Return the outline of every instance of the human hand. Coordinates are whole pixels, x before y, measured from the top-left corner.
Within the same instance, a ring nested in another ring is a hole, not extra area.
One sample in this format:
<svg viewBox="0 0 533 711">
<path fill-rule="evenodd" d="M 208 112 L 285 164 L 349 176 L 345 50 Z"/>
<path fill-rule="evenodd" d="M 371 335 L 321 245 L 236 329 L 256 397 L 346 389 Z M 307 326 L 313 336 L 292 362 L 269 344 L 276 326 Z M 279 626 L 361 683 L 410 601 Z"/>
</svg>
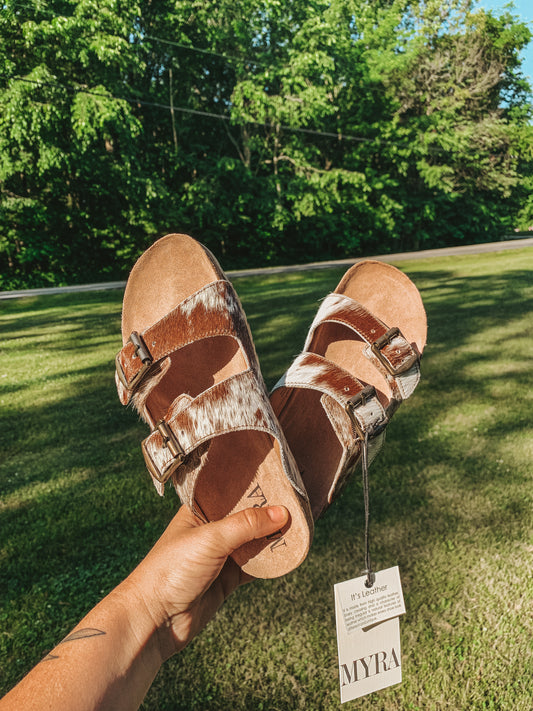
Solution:
<svg viewBox="0 0 533 711">
<path fill-rule="evenodd" d="M 160 651 L 163 660 L 184 648 L 208 622 L 229 595 L 241 584 L 250 580 L 228 556 L 245 543 L 271 534 L 283 527 L 289 518 L 288 511 L 283 507 L 250 508 L 231 515 L 219 521 L 206 524 L 200 521 L 186 506 L 182 506 L 158 541 L 145 558 L 120 587 L 142 599 L 148 614 L 152 619 L 156 628 Z"/>
</svg>

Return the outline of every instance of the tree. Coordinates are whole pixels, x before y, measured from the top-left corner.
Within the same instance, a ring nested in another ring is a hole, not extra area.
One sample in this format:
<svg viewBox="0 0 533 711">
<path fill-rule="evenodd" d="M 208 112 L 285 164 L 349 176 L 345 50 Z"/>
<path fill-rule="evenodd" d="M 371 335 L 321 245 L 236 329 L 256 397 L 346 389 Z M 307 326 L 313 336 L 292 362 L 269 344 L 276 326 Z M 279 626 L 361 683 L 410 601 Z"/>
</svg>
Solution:
<svg viewBox="0 0 533 711">
<path fill-rule="evenodd" d="M 89 0 L 83 0 L 75 6 L 51 4 L 44 8 L 7 3 L 2 14 L 1 34 L 3 38 L 2 79 L 3 89 L 0 93 L 0 178 L 2 221 L 2 254 L 8 268 L 10 286 L 95 279 L 103 273 L 111 274 L 116 249 L 122 247 L 116 233 L 123 225 L 128 201 L 144 192 L 143 179 L 135 163 L 137 143 L 142 129 L 128 102 L 113 98 L 122 91 L 121 77 L 135 57 L 128 50 L 127 34 L 132 19 L 113 15 L 113 0 L 97 7 Z M 135 220 L 126 220 L 130 229 L 135 226 Z"/>
<path fill-rule="evenodd" d="M 275 75 L 271 67 L 236 84 L 234 111 L 239 109 L 241 120 L 274 122 L 309 127 L 338 134 L 339 141 L 306 140 L 278 127 L 268 133 L 266 153 L 276 179 L 277 192 L 285 198 L 282 229 L 292 235 L 302 222 L 315 233 L 326 222 L 325 238 L 348 253 L 410 249 L 476 239 L 497 238 L 516 216 L 518 196 L 525 185 L 523 166 L 532 138 L 527 123 L 528 86 L 519 73 L 518 51 L 530 40 L 530 31 L 507 12 L 499 18 L 472 8 L 472 3 L 458 2 L 413 3 L 409 2 L 358 3 L 341 1 L 314 4 L 315 12 L 293 22 L 290 41 L 282 41 L 284 58 Z M 285 188 L 280 187 L 280 174 L 284 176 Z M 310 247 L 304 236 L 298 243 Z"/>
<path fill-rule="evenodd" d="M 191 231 L 221 256 L 226 267 L 332 258 L 495 238 L 505 229 L 531 220 L 530 186 L 532 142 L 530 88 L 520 73 L 519 52 L 532 35 L 508 10 L 497 18 L 465 0 L 369 0 L 257 1 L 141 0 L 129 5 L 120 1 L 4 0 L 0 19 L 0 288 L 97 280 L 122 276 L 135 258 L 158 234 L 174 230 Z"/>
</svg>

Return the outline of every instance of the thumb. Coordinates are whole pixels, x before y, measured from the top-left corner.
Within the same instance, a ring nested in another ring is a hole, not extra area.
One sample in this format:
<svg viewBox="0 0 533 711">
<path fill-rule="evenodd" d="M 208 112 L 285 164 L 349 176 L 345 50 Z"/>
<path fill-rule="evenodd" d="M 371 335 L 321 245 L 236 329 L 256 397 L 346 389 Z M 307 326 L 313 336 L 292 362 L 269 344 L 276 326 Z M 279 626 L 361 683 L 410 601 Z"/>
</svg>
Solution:
<svg viewBox="0 0 533 711">
<path fill-rule="evenodd" d="M 289 521 L 289 511 L 284 506 L 271 506 L 262 508 L 249 508 L 230 515 L 223 519 L 210 524 L 211 531 L 220 546 L 220 550 L 227 556 L 247 542 L 264 537 L 276 532 Z"/>
</svg>

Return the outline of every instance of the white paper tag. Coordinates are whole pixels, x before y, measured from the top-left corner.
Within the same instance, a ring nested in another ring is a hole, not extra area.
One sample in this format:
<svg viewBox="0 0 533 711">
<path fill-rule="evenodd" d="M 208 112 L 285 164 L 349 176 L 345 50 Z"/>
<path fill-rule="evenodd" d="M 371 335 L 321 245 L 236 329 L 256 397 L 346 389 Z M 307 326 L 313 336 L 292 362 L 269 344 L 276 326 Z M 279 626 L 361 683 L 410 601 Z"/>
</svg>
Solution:
<svg viewBox="0 0 533 711">
<path fill-rule="evenodd" d="M 405 613 L 405 608 L 398 566 L 386 570 L 377 572 L 375 582 L 371 588 L 366 588 L 367 575 L 335 585 L 335 602 L 341 703 L 348 701 L 401 682 L 401 655 L 399 621 L 398 615 Z"/>
<path fill-rule="evenodd" d="M 367 579 L 366 575 L 344 582 L 335 585 L 335 593 L 341 608 L 347 632 L 351 634 L 355 631 L 400 615 L 405 613 L 405 608 L 398 566 L 375 573 L 376 578 L 372 587 L 368 588 L 365 584 Z"/>
<path fill-rule="evenodd" d="M 339 662 L 340 694 L 342 703 L 352 700 L 401 682 L 402 678 L 399 621 L 398 617 L 376 624 L 365 630 L 360 629 L 348 635 L 342 615 L 337 615 L 337 631 Z"/>
</svg>

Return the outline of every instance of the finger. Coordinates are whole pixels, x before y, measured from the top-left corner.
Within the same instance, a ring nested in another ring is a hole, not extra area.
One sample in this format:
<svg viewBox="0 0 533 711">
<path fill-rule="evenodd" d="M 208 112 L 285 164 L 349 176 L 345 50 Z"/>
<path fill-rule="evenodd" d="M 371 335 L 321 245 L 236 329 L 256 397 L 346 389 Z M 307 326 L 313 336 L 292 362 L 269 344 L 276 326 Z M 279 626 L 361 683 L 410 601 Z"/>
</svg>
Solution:
<svg viewBox="0 0 533 711">
<path fill-rule="evenodd" d="M 284 506 L 272 506 L 270 507 L 246 509 L 231 515 L 219 521 L 208 524 L 212 538 L 220 553 L 227 556 L 247 542 L 267 536 L 277 531 L 289 521 L 289 513 Z"/>
</svg>

